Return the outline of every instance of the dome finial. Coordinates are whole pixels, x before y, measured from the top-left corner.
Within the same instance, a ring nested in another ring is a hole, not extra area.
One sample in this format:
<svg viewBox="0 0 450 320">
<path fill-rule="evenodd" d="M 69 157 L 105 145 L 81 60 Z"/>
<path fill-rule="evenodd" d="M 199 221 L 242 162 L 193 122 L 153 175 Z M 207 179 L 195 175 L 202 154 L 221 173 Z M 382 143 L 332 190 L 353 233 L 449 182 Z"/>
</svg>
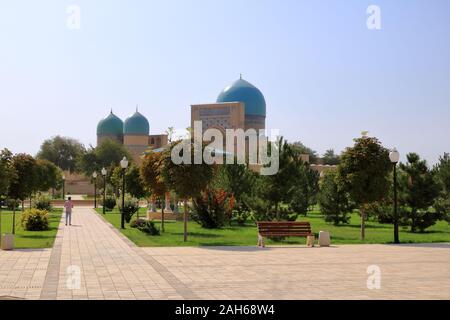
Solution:
<svg viewBox="0 0 450 320">
<path fill-rule="evenodd" d="M 242 80 L 242 73 L 240 73 L 240 80 Z"/>
<path fill-rule="evenodd" d="M 110 113 L 111 114 L 113 114 L 113 110 L 111 106 Z"/>
<path fill-rule="evenodd" d="M 136 106 L 136 112 L 138 112 L 138 103 Z"/>
</svg>

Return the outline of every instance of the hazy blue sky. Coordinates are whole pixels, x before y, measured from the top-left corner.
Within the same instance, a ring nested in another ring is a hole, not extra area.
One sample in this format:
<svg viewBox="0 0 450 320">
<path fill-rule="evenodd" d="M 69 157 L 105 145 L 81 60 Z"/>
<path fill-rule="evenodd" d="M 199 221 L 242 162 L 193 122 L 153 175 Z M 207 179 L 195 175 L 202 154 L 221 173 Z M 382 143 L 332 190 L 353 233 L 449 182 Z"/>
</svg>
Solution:
<svg viewBox="0 0 450 320">
<path fill-rule="evenodd" d="M 402 154 L 415 151 L 434 163 L 440 154 L 450 151 L 450 1 L 373 0 L 333 1 L 242 0 L 78 1 L 44 0 L 40 1 L 0 0 L 0 148 L 7 147 L 16 152 L 36 153 L 43 140 L 58 134 L 76 138 L 86 144 L 95 144 L 97 123 L 113 108 L 116 114 L 123 118 L 134 112 L 136 103 L 149 119 L 152 133 L 161 133 L 168 127 L 184 128 L 190 125 L 190 104 L 214 102 L 221 89 L 238 78 L 240 73 L 264 93 L 267 103 L 267 128 L 277 128 L 289 140 L 300 140 L 322 154 L 329 147 L 341 152 L 363 129 L 380 138 L 386 147 L 396 146 Z M 376 31 L 366 28 L 367 8 L 371 3 L 381 7 L 382 29 Z M 66 25 L 66 7 L 75 3 L 81 7 L 81 30 L 70 30 Z"/>
</svg>

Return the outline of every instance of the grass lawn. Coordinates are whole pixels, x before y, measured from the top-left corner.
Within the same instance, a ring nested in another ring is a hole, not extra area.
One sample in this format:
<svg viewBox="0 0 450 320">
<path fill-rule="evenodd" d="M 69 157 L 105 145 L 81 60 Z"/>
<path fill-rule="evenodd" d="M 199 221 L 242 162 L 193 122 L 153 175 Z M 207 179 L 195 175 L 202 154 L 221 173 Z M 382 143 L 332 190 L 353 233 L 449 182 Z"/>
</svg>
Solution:
<svg viewBox="0 0 450 320">
<path fill-rule="evenodd" d="M 150 236 L 136 229 L 130 228 L 128 224 L 121 232 L 137 245 L 145 247 L 150 246 L 255 246 L 257 242 L 257 233 L 256 226 L 250 222 L 243 226 L 233 226 L 220 229 L 203 229 L 195 221 L 190 221 L 188 225 L 188 242 L 183 242 L 183 221 L 166 221 L 165 226 L 166 231 L 159 236 Z M 360 217 L 355 213 L 352 217 L 349 225 L 336 226 L 326 223 L 318 211 L 309 213 L 307 217 L 300 217 L 299 221 L 309 221 L 317 239 L 318 231 L 329 231 L 331 235 L 333 244 L 383 243 L 393 243 L 393 226 L 388 224 L 381 224 L 371 221 L 366 222 L 366 242 L 359 241 L 360 227 Z M 406 229 L 400 228 L 400 239 L 402 243 L 414 243 L 450 242 L 450 225 L 444 221 L 439 221 L 436 225 L 432 226 L 424 233 L 412 233 Z M 120 228 L 120 212 L 116 209 L 107 213 L 104 218 L 117 228 Z M 305 244 L 307 239 L 293 237 L 281 242 L 273 242 L 267 239 L 266 244 Z M 147 210 L 141 207 L 140 214 L 144 218 Z M 160 228 L 160 221 L 155 221 L 156 225 Z M 101 209 L 97 209 L 101 216 Z"/>
<path fill-rule="evenodd" d="M 14 242 L 16 248 L 51 248 L 53 245 L 62 213 L 62 209 L 53 209 L 49 214 L 50 230 L 44 231 L 24 231 L 21 225 L 21 211 L 16 211 L 16 232 Z M 1 211 L 1 233 L 11 233 L 13 217 L 12 211 Z"/>
</svg>

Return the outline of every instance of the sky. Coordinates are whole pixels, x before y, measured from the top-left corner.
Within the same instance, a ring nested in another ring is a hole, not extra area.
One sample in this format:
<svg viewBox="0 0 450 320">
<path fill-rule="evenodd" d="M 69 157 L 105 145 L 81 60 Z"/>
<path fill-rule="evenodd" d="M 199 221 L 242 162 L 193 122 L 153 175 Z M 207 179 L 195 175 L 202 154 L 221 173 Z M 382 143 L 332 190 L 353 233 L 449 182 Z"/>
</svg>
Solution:
<svg viewBox="0 0 450 320">
<path fill-rule="evenodd" d="M 0 0 L 0 149 L 6 147 L 15 152 L 36 153 L 44 140 L 56 135 L 76 138 L 87 146 L 96 142 L 96 125 L 111 109 L 123 119 L 133 113 L 136 107 L 149 119 L 151 134 L 163 133 L 168 127 L 184 129 L 190 125 L 190 104 L 213 103 L 222 89 L 238 78 L 240 74 L 263 92 L 267 103 L 266 128 L 280 130 L 280 134 L 290 141 L 301 141 L 321 154 L 331 148 L 339 153 L 364 131 L 379 138 L 385 147 L 398 149 L 404 159 L 407 152 L 417 152 L 433 165 L 444 152 L 450 151 L 450 1 L 426 0 L 345 0 L 155 0 L 151 1 L 63 0 Z M 381 30 L 367 28 L 369 4 L 380 8 Z M 71 4 L 80 8 L 79 30 L 70 27 L 71 12 L 66 11 Z"/>
</svg>

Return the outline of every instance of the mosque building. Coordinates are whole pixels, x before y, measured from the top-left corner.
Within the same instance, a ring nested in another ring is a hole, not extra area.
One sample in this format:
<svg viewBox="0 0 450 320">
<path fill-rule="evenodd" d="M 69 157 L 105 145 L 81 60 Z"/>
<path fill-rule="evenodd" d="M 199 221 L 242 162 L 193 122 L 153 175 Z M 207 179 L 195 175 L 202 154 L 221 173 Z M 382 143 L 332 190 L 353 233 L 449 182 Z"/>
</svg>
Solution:
<svg viewBox="0 0 450 320">
<path fill-rule="evenodd" d="M 254 129 L 256 130 L 265 129 L 266 113 L 266 102 L 264 97 L 260 90 L 250 83 L 241 77 L 223 89 L 218 96 L 216 103 L 191 105 L 191 127 L 194 127 L 194 121 L 202 121 L 203 130 L 210 128 L 216 128 L 220 130 L 224 133 L 226 129 Z"/>
<path fill-rule="evenodd" d="M 263 93 L 256 87 L 241 77 L 224 88 L 219 94 L 215 103 L 199 104 L 191 105 L 191 127 L 194 127 L 194 121 L 202 121 L 202 129 L 215 128 L 225 133 L 225 129 L 241 129 L 245 130 L 252 129 L 258 130 L 266 128 L 266 103 Z M 99 122 L 97 126 L 97 146 L 108 138 L 124 145 L 138 165 L 142 163 L 142 156 L 150 150 L 160 150 L 168 145 L 168 134 L 150 134 L 150 125 L 148 119 L 136 109 L 136 112 L 123 121 L 111 111 L 109 115 Z M 77 177 L 67 181 L 68 193 L 93 194 L 93 188 L 88 177 Z M 311 164 L 311 169 L 321 172 L 334 169 L 333 167 L 320 164 Z M 309 155 L 302 155 L 303 160 L 309 162 Z"/>
<path fill-rule="evenodd" d="M 218 129 L 225 134 L 225 129 L 244 129 L 242 130 L 254 129 L 258 132 L 262 129 L 266 129 L 266 102 L 263 94 L 259 89 L 249 82 L 243 79 L 241 74 L 240 78 L 233 82 L 222 90 L 214 103 L 198 104 L 191 105 L 191 128 L 194 128 L 194 121 L 202 121 L 202 126 L 203 132 L 209 128 L 214 128 Z M 150 135 L 150 127 L 149 122 L 146 117 L 139 112 L 136 107 L 136 112 L 127 118 L 124 122 L 111 111 L 109 115 L 98 123 L 97 130 L 97 146 L 106 139 L 112 139 L 124 145 L 132 156 L 135 162 L 139 165 L 142 161 L 142 156 L 150 150 L 160 149 L 168 146 L 168 134 L 162 134 Z M 328 169 L 327 166 L 310 164 L 314 169 L 321 172 Z M 309 162 L 309 155 L 302 155 L 303 160 Z"/>
<path fill-rule="evenodd" d="M 194 121 L 202 121 L 203 130 L 210 128 L 216 128 L 221 130 L 224 134 L 226 129 L 253 129 L 257 130 L 261 129 L 265 129 L 266 111 L 266 102 L 264 97 L 260 90 L 250 83 L 245 80 L 241 77 L 223 89 L 220 93 L 215 103 L 191 105 L 191 127 L 194 127 Z M 164 134 L 150 135 L 150 127 L 148 119 L 136 109 L 136 112 L 123 121 L 111 111 L 109 115 L 99 122 L 97 126 L 97 145 L 101 144 L 105 139 L 110 139 L 124 145 L 137 164 L 142 163 L 142 155 L 150 149 L 158 149 L 167 146 L 168 142 L 168 135 Z"/>
<path fill-rule="evenodd" d="M 168 143 L 168 138 L 167 134 L 150 135 L 150 129 L 149 120 L 136 109 L 135 113 L 127 118 L 124 122 L 111 111 L 109 115 L 98 123 L 97 128 L 97 145 L 101 144 L 104 140 L 108 139 L 116 141 L 121 144 L 123 144 L 133 158 L 134 161 L 139 165 L 142 161 L 141 155 L 149 148 L 154 149 L 160 148 L 166 146 Z"/>
</svg>

